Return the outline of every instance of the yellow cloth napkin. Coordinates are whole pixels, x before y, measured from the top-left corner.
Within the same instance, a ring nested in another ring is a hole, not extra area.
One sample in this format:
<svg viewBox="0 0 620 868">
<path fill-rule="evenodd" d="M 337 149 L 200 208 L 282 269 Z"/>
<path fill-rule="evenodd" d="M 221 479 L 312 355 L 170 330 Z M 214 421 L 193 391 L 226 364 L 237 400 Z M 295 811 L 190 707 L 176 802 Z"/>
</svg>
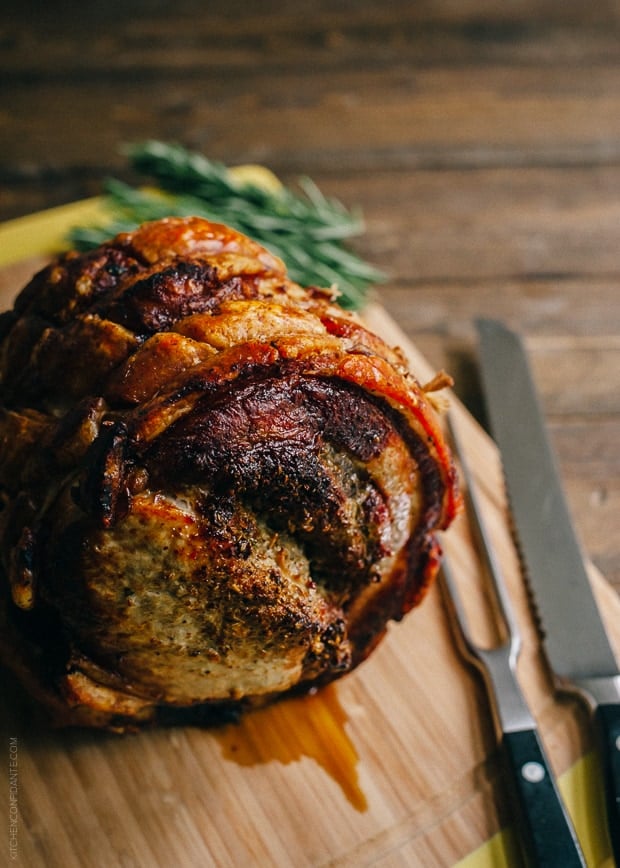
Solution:
<svg viewBox="0 0 620 868">
<path fill-rule="evenodd" d="M 75 226 L 102 223 L 106 216 L 102 198 L 94 197 L 5 222 L 0 227 L 0 267 L 36 256 L 51 256 L 60 252 L 68 246 L 67 237 L 70 230 Z"/>
</svg>

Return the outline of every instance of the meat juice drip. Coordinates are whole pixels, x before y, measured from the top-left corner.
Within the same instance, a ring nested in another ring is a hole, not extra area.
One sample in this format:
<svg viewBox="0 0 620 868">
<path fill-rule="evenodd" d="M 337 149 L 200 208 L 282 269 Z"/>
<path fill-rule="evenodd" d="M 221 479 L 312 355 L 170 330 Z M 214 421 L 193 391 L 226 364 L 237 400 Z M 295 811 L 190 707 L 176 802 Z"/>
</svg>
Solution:
<svg viewBox="0 0 620 868">
<path fill-rule="evenodd" d="M 244 767 L 252 767 L 273 762 L 287 765 L 308 759 L 314 761 L 339 788 L 342 794 L 356 812 L 363 813 L 368 809 L 367 798 L 360 786 L 358 773 L 359 757 L 354 744 L 347 732 L 348 717 L 339 697 L 337 685 L 330 684 L 317 691 L 289 699 L 285 706 L 278 703 L 258 709 L 238 722 L 214 729 L 210 734 L 218 741 L 224 759 Z"/>
</svg>

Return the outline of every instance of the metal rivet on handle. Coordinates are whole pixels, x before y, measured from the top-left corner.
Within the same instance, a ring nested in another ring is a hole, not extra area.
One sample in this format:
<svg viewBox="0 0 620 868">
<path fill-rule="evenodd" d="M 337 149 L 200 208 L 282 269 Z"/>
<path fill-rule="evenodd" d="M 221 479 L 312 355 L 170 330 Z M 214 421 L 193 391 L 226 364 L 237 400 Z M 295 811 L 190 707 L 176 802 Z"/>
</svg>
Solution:
<svg viewBox="0 0 620 868">
<path fill-rule="evenodd" d="M 528 762 L 522 767 L 521 772 L 524 779 L 531 783 L 540 783 L 545 777 L 545 769 L 539 762 Z"/>
</svg>

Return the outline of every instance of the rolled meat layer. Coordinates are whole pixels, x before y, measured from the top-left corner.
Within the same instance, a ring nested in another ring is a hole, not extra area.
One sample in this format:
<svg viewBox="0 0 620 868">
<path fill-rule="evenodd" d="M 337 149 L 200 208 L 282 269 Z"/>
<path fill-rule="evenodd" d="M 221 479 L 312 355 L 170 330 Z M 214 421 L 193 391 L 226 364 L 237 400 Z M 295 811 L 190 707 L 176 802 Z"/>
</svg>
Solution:
<svg viewBox="0 0 620 868">
<path fill-rule="evenodd" d="M 447 528 L 458 507 L 454 468 L 427 395 L 397 352 L 338 307 L 329 290 L 299 287 L 288 279 L 283 263 L 260 246 L 232 229 L 197 218 L 171 218 L 145 225 L 86 254 L 67 253 L 35 276 L 0 322 L 0 435 L 2 656 L 59 722 L 121 730 L 156 721 L 209 719 L 338 678 L 364 660 L 394 621 L 420 602 L 437 571 L 440 554 L 434 531 Z"/>
</svg>

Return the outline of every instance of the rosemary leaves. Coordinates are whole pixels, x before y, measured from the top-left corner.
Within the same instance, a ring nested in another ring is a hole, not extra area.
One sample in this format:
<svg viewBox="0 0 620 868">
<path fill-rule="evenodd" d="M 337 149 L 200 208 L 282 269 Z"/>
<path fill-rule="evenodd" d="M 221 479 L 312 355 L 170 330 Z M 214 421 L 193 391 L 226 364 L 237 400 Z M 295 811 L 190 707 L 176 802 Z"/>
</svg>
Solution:
<svg viewBox="0 0 620 868">
<path fill-rule="evenodd" d="M 335 199 L 326 197 L 308 177 L 299 180 L 299 193 L 278 183 L 269 173 L 265 173 L 268 182 L 257 172 L 241 173 L 178 145 L 155 141 L 149 141 L 128 147 L 127 154 L 132 168 L 145 177 L 148 188 L 132 186 L 113 178 L 105 183 L 106 205 L 112 218 L 106 225 L 94 227 L 76 227 L 71 234 L 71 242 L 80 250 L 95 246 L 116 233 L 133 229 L 143 222 L 169 216 L 199 216 L 229 225 L 261 243 L 284 261 L 293 280 L 303 285 L 336 286 L 340 294 L 339 301 L 343 306 L 355 309 L 363 306 L 369 288 L 384 279 L 382 272 L 366 262 L 344 244 L 347 240 L 363 233 L 364 225 L 361 213 L 349 210 Z"/>
</svg>

